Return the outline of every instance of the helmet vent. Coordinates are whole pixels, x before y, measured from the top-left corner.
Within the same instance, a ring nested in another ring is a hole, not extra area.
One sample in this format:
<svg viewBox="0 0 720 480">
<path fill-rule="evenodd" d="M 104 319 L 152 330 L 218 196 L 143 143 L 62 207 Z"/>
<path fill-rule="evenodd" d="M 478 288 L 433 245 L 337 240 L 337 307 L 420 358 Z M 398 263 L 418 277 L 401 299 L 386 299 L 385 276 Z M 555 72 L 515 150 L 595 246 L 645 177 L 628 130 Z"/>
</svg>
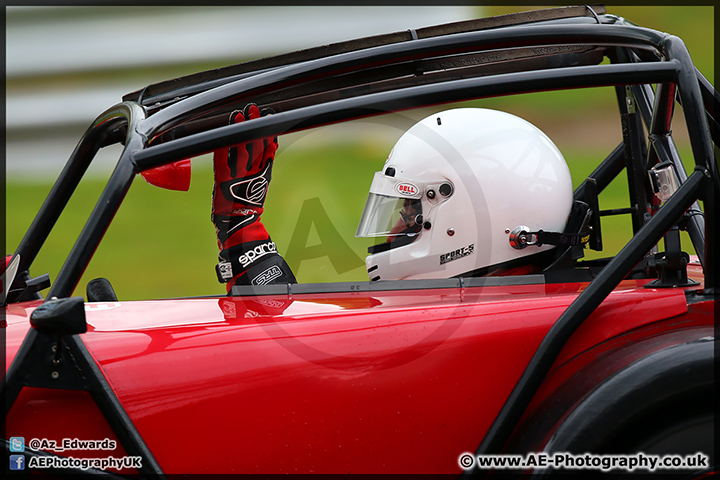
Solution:
<svg viewBox="0 0 720 480">
<path fill-rule="evenodd" d="M 388 167 L 385 171 L 385 175 L 387 176 L 394 177 L 395 175 L 395 168 L 391 167 Z"/>
<path fill-rule="evenodd" d="M 441 125 L 441 118 L 439 117 L 437 117 L 437 124 L 440 125 Z"/>
</svg>

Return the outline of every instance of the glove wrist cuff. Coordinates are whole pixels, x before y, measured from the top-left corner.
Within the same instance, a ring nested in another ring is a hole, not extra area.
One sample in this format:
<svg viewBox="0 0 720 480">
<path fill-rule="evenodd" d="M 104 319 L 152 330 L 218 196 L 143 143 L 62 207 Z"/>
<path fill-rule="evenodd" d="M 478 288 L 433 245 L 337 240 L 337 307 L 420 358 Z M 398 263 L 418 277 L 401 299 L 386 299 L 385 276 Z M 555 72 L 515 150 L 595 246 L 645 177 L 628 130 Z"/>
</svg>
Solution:
<svg viewBox="0 0 720 480">
<path fill-rule="evenodd" d="M 278 254 L 275 243 L 269 240 L 258 242 L 250 242 L 232 247 L 221 252 L 220 261 L 216 268 L 216 273 L 220 283 L 226 283 L 234 280 L 234 284 L 255 285 L 263 285 L 276 282 L 289 283 L 296 283 L 293 273 L 283 258 Z"/>
</svg>

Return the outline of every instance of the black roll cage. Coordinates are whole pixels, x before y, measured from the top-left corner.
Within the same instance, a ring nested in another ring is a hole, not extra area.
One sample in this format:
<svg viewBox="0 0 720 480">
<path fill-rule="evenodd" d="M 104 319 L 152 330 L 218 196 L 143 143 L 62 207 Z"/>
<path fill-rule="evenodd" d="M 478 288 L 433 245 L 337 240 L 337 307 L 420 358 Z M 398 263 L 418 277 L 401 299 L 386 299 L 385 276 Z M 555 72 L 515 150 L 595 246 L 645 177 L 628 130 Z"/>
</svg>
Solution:
<svg viewBox="0 0 720 480">
<path fill-rule="evenodd" d="M 168 81 L 126 95 L 123 101 L 100 115 L 86 131 L 15 253 L 20 256 L 19 272 L 11 288 L 20 291 L 32 281 L 28 270 L 99 148 L 121 142 L 125 147 L 107 184 L 46 298 L 70 297 L 137 173 L 237 143 L 405 109 L 495 96 L 574 88 L 615 86 L 620 108 L 625 139 L 575 191 L 575 199 L 592 201 L 623 169 L 627 169 L 632 208 L 622 212 L 632 214 L 634 235 L 560 317 L 542 343 L 476 453 L 499 453 L 566 340 L 598 305 L 688 211 L 703 200 L 705 216 L 691 215 L 683 221 L 705 271 L 704 295 L 717 295 L 716 251 L 711 247 L 718 244 L 716 200 L 720 185 L 713 143 L 717 145 L 720 132 L 716 118 L 720 96 L 694 66 L 683 42 L 675 36 L 631 25 L 597 7 L 579 6 L 501 16 L 357 40 L 264 59 Z M 645 218 L 647 167 L 666 160 L 674 164 L 683 185 L 651 218 Z M 683 108 L 696 168 L 687 176 L 670 133 L 675 99 Z M 251 101 L 275 109 L 275 115 L 227 126 L 227 113 Z M 645 143 L 643 125 L 650 134 Z M 594 246 L 601 245 L 598 231 Z M 599 64 L 605 56 L 611 63 Z"/>
</svg>

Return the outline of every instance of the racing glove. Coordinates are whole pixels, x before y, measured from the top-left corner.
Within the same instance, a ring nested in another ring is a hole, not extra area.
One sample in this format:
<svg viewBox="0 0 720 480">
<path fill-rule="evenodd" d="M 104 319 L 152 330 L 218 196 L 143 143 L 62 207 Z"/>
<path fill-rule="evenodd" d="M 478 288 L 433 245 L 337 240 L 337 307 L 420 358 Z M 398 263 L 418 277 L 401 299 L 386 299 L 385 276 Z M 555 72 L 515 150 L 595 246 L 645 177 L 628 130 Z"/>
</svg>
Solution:
<svg viewBox="0 0 720 480">
<path fill-rule="evenodd" d="M 216 268 L 219 281 L 227 284 L 228 291 L 235 285 L 263 285 L 273 283 L 296 283 L 293 273 L 276 248 L 260 219 L 271 175 L 274 156 L 278 146 L 277 137 L 260 139 L 216 150 L 213 157 L 214 183 L 211 220 L 215 226 L 219 249 L 219 263 Z M 230 116 L 230 124 L 256 119 L 271 112 L 268 108 L 261 113 L 257 105 L 250 103 L 241 111 L 233 112 Z"/>
</svg>

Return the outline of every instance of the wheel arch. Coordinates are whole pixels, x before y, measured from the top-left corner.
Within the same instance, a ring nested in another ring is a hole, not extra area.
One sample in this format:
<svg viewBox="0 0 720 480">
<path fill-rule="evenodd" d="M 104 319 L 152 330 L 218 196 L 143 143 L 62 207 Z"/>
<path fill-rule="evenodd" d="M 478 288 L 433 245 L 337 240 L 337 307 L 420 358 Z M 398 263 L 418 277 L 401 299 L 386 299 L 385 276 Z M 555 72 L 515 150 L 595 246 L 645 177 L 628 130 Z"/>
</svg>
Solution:
<svg viewBox="0 0 720 480">
<path fill-rule="evenodd" d="M 714 337 L 711 329 L 694 329 L 690 331 L 676 331 L 663 334 L 620 348 L 591 363 L 574 374 L 536 407 L 517 428 L 505 448 L 506 452 L 525 452 L 624 453 L 615 449 L 632 449 L 633 442 L 644 429 L 671 423 L 688 414 L 692 405 L 703 411 L 713 412 L 714 364 Z"/>
</svg>

